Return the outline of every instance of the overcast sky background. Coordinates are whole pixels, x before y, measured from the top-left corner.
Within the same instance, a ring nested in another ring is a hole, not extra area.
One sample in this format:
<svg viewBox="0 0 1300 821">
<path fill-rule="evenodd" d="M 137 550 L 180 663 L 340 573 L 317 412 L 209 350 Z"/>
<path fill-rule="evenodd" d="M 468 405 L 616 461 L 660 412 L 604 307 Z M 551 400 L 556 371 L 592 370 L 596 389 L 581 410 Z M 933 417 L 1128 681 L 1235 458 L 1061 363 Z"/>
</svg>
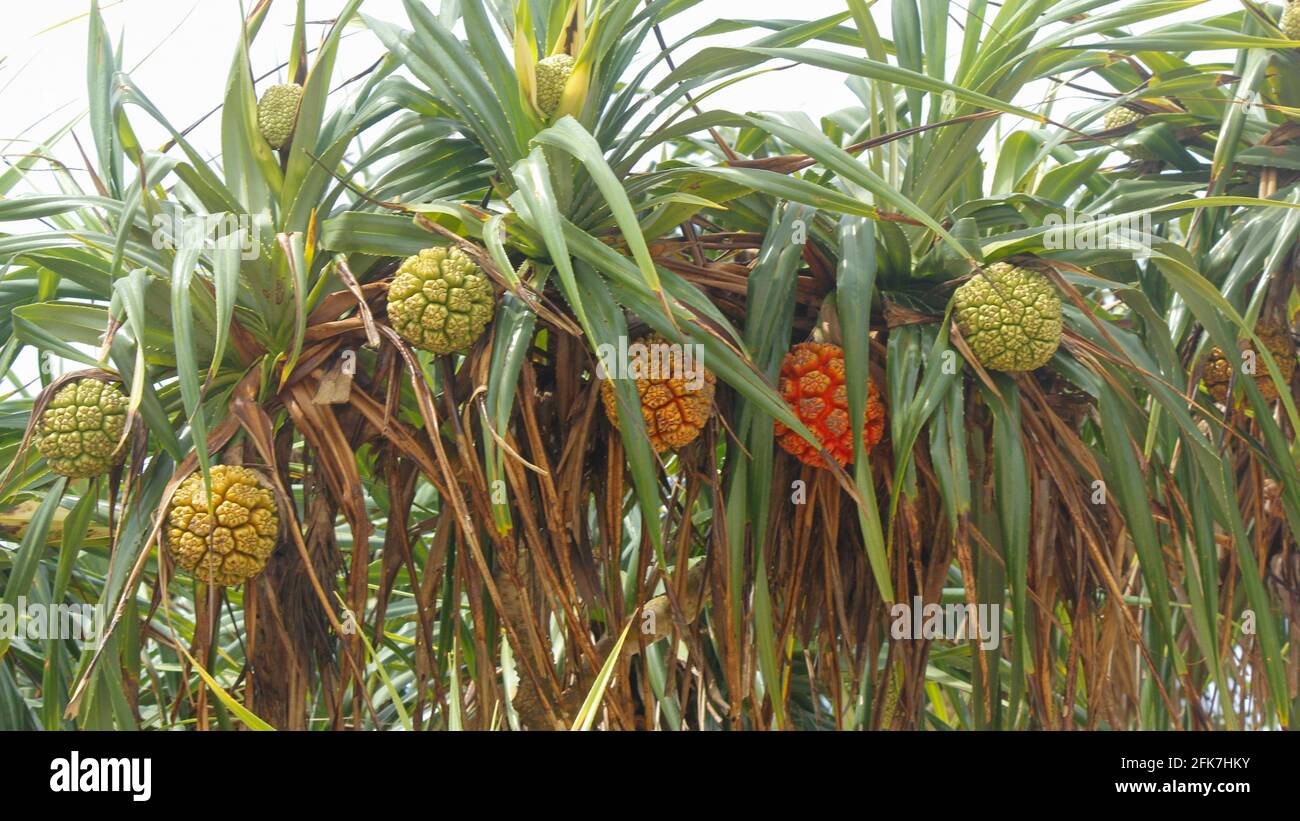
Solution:
<svg viewBox="0 0 1300 821">
<path fill-rule="evenodd" d="M 125 63 L 137 85 L 179 128 L 192 124 L 219 104 L 237 40 L 241 14 L 239 0 L 103 0 L 103 13 L 113 37 L 124 36 Z M 86 0 L 43 0 L 39 2 L 11 2 L 5 3 L 5 23 L 0 32 L 0 151 L 9 156 L 37 143 L 85 109 Z M 855 103 L 838 74 L 801 66 L 748 79 L 709 98 L 707 106 L 740 110 L 802 110 L 816 117 Z M 845 10 L 842 0 L 704 0 L 663 27 L 670 43 L 722 16 L 752 19 L 814 19 Z M 296 3 L 291 0 L 277 0 L 253 48 L 254 71 L 259 76 L 287 60 Z M 363 70 L 383 54 L 381 43 L 365 29 L 354 25 L 340 51 L 335 75 L 340 81 Z M 365 0 L 361 13 L 406 26 L 406 15 L 400 0 Z M 1198 19 L 1239 8 L 1235 0 L 1210 0 L 1167 19 Z M 219 117 L 213 115 L 191 137 L 193 143 L 206 151 L 217 151 Z M 141 112 L 131 120 L 146 145 L 161 145 L 167 133 Z M 308 0 L 308 20 L 328 21 L 344 4 L 344 0 Z M 757 37 L 753 30 L 709 38 L 708 45 L 741 44 Z M 889 34 L 888 0 L 879 0 L 871 10 L 885 37 Z M 1028 106 L 1040 98 L 1046 87 L 1035 87 L 1020 102 Z M 62 145 L 59 156 L 70 164 L 79 157 L 70 143 L 70 156 Z M 325 26 L 313 26 L 309 42 L 316 43 Z M 954 60 L 961 41 L 955 36 L 949 40 Z M 1060 105 L 1073 108 L 1067 89 Z M 677 52 L 679 62 L 692 51 Z"/>
<path fill-rule="evenodd" d="M 122 37 L 126 67 L 137 85 L 177 128 L 185 128 L 209 113 L 221 101 L 242 18 L 239 0 L 102 0 L 103 14 L 115 42 Z M 4 4 L 4 25 L 0 27 L 0 170 L 86 110 L 85 69 L 88 0 L 9 1 Z M 747 79 L 708 98 L 705 109 L 803 111 L 815 118 L 856 102 L 838 74 L 810 67 L 800 66 Z M 843 0 L 704 0 L 663 27 L 670 44 L 720 17 L 751 19 L 816 19 L 844 10 Z M 288 59 L 296 2 L 276 0 L 251 53 L 257 77 Z M 363 27 L 353 26 L 340 49 L 334 76 L 339 82 L 367 68 L 384 52 L 381 43 Z M 401 0 L 365 0 L 361 13 L 409 27 Z M 219 113 L 210 117 L 188 137 L 201 152 L 214 157 L 219 149 Z M 1240 8 L 1236 0 L 1209 0 L 1161 21 L 1201 19 Z M 133 127 L 146 146 L 160 147 L 169 135 L 137 108 L 131 113 Z M 714 37 L 674 54 L 679 62 L 703 45 L 739 45 L 760 36 L 752 30 Z M 343 7 L 345 0 L 308 0 L 307 20 L 328 21 Z M 39 166 L 15 193 L 53 190 L 49 172 Z M 1053 111 L 1057 116 L 1096 101 L 1066 89 Z M 53 155 L 74 169 L 82 166 L 77 146 L 69 137 L 56 147 Z M 884 35 L 889 36 L 889 0 L 880 0 L 872 6 L 873 16 Z M 1029 88 L 1018 104 L 1034 109 L 1046 91 L 1046 83 Z M 23 359 L 15 369 L 24 381 L 34 375 L 33 362 Z M 92 149 L 84 120 L 75 131 L 88 151 Z M 315 45 L 326 27 L 310 26 L 309 43 Z M 953 62 L 961 38 L 949 37 Z M 10 224 L 5 230 L 23 230 Z"/>
</svg>

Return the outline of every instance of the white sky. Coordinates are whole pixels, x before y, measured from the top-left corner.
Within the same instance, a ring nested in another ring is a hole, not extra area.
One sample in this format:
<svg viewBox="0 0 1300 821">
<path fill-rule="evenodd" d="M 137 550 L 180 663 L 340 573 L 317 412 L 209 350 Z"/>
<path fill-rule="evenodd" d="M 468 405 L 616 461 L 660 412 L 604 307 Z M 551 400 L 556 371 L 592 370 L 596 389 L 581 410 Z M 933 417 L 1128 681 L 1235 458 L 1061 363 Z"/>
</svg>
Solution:
<svg viewBox="0 0 1300 821">
<path fill-rule="evenodd" d="M 219 104 L 237 40 L 241 12 L 239 0 L 102 0 L 104 17 L 114 38 L 125 32 L 125 63 L 135 82 L 178 128 L 191 124 Z M 0 152 L 10 157 L 30 148 L 85 109 L 86 0 L 43 0 L 36 2 L 8 0 L 0 38 Z M 710 98 L 706 106 L 742 110 L 802 110 L 816 117 L 855 102 L 838 75 L 814 68 L 798 67 L 749 79 Z M 754 19 L 814 19 L 844 10 L 843 0 L 744 0 L 705 0 L 665 25 L 665 36 L 670 42 L 719 17 Z M 254 71 L 260 75 L 287 59 L 296 2 L 277 0 L 253 48 Z M 382 45 L 366 30 L 354 27 L 340 51 L 335 77 L 342 80 L 364 69 L 382 54 Z M 364 14 L 406 26 L 406 16 L 400 0 L 365 0 L 361 9 Z M 162 145 L 167 133 L 141 112 L 131 120 L 146 145 Z M 1197 19 L 1237 8 L 1235 0 L 1209 0 L 1178 15 L 1181 19 Z M 216 151 L 219 117 L 214 115 L 190 138 L 201 150 Z M 343 0 L 308 0 L 308 20 L 329 20 L 344 4 Z M 873 16 L 886 37 L 889 31 L 888 0 L 880 0 L 872 6 Z M 739 44 L 758 36 L 752 31 L 712 38 L 709 44 Z M 58 156 L 71 165 L 79 159 L 74 144 L 61 145 Z M 314 44 L 325 27 L 315 26 L 308 41 Z M 954 49 L 961 47 L 959 38 L 949 39 Z"/>
<path fill-rule="evenodd" d="M 134 81 L 178 128 L 189 125 L 220 103 L 237 40 L 241 15 L 238 0 L 103 0 L 103 14 L 114 37 L 125 30 L 125 63 Z M 0 147 L 7 155 L 30 148 L 33 142 L 5 143 L 16 137 L 38 143 L 85 108 L 86 0 L 44 0 L 40 2 L 6 2 L 4 26 L 0 28 L 0 131 Z M 836 75 L 811 68 L 776 72 L 715 97 L 717 107 L 736 105 L 743 110 L 773 107 L 820 114 L 855 102 Z M 664 27 L 669 42 L 720 16 L 740 16 L 751 19 L 792 18 L 814 19 L 844 9 L 839 0 L 806 0 L 797 4 L 775 0 L 706 0 Z M 259 76 L 287 60 L 296 4 L 291 0 L 277 0 L 253 47 L 254 72 Z M 341 81 L 365 69 L 383 53 L 381 43 L 365 29 L 354 26 L 340 51 L 334 77 Z M 400 0 L 365 0 L 362 13 L 410 28 Z M 158 146 L 167 139 L 166 132 L 142 112 L 130 119 L 146 145 Z M 215 151 L 219 142 L 218 117 L 213 115 L 190 139 L 203 150 Z M 344 4 L 343 0 L 308 0 L 307 20 L 329 20 Z M 758 35 L 715 37 L 716 43 L 741 43 Z M 308 41 L 315 46 L 325 27 L 313 26 Z M 78 158 L 72 145 L 61 157 L 69 163 Z"/>
</svg>

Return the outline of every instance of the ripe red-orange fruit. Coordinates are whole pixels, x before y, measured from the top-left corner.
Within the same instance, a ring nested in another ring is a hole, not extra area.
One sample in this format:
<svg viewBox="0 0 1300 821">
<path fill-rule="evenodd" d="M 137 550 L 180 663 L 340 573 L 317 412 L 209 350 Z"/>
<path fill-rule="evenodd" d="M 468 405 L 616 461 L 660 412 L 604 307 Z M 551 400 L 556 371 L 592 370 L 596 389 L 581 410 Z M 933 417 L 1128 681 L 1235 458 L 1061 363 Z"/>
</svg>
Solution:
<svg viewBox="0 0 1300 821">
<path fill-rule="evenodd" d="M 646 430 L 654 450 L 659 453 L 684 447 L 699 436 L 712 414 L 716 377 L 696 360 L 692 366 L 693 374 L 677 373 L 671 361 L 671 351 L 680 348 L 658 334 L 652 333 L 639 340 L 647 354 L 643 364 L 644 373 L 634 375 Z M 599 389 L 607 417 L 615 427 L 619 428 L 617 399 L 613 382 L 604 378 Z"/>
<path fill-rule="evenodd" d="M 844 354 L 840 347 L 829 343 L 805 342 L 797 345 L 786 355 L 780 373 L 779 388 L 780 394 L 840 466 L 846 465 L 853 460 L 853 437 L 850 423 Z M 783 448 L 806 464 L 818 467 L 828 467 L 819 451 L 797 433 L 777 421 L 774 432 Z M 880 441 L 884 431 L 885 408 L 876 385 L 869 382 L 863 441 L 868 449 Z"/>
</svg>

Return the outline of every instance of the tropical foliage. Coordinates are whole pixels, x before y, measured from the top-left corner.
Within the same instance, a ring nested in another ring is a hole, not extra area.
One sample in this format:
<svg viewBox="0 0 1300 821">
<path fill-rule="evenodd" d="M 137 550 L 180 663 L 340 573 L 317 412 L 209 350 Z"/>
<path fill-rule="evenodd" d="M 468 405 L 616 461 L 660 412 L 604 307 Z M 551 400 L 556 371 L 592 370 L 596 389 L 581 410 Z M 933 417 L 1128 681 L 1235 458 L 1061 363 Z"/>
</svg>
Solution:
<svg viewBox="0 0 1300 821">
<path fill-rule="evenodd" d="M 301 88 L 292 124 L 262 134 L 258 98 L 278 67 L 251 64 L 249 43 L 279 35 L 257 1 L 244 20 L 221 103 L 220 146 L 194 146 L 137 85 L 96 4 L 90 4 L 86 113 L 49 137 L 82 136 L 87 186 L 42 147 L 0 173 L 0 588 L 5 606 L 95 606 L 103 630 L 77 639 L 24 630 L 0 637 L 0 727 L 45 729 L 614 729 L 1285 728 L 1300 705 L 1300 427 L 1293 381 L 1300 276 L 1300 42 L 1285 39 L 1278 3 L 1205 16 L 1202 2 L 845 0 L 843 10 L 812 20 L 734 20 L 709 0 L 405 0 L 406 19 L 381 21 L 352 0 L 323 27 L 298 2 L 285 76 Z M 711 416 L 690 444 L 657 451 L 641 414 L 637 380 L 616 378 L 606 414 L 597 364 L 601 353 L 649 333 L 699 349 L 716 385 Z M 431 247 L 488 279 L 497 302 L 487 331 L 461 351 L 436 354 L 410 345 L 388 316 L 389 285 L 405 259 Z M 225 465 L 243 466 L 267 522 L 276 499 L 280 537 L 264 571 L 243 584 L 204 584 L 170 552 Z M 995 371 L 954 315 L 954 291 L 969 282 L 1006 294 L 986 270 L 1031 272 L 1039 295 L 1059 302 L 1060 345 L 1031 370 Z M 57 390 L 77 377 L 118 384 L 129 401 L 117 466 L 90 478 L 58 475 L 33 441 Z M 787 352 L 805 340 L 840 347 L 848 419 L 884 406 L 883 436 L 839 448 L 836 460 L 788 455 L 779 435 L 832 455 L 779 390 Z M 797 63 L 844 82 L 858 103 L 816 120 L 800 112 L 740 112 L 713 107 L 713 93 Z M 897 604 L 995 605 L 994 642 L 967 633 L 901 636 Z M 378 39 L 386 55 L 360 78 L 334 75 L 352 30 Z M 720 18 L 684 33 L 681 14 L 699 3 Z M 134 136 L 144 120 L 173 136 L 149 148 Z M 1209 360 L 1227 382 L 1217 399 L 1201 382 Z"/>
</svg>

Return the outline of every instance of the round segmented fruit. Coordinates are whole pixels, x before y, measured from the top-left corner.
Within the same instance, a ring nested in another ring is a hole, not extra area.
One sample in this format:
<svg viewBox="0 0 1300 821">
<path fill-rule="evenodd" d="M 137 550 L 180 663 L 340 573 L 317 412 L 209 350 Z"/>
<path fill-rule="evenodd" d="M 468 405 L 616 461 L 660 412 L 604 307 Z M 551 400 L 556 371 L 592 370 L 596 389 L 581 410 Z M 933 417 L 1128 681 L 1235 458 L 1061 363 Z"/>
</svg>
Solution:
<svg viewBox="0 0 1300 821">
<path fill-rule="evenodd" d="M 1005 263 L 995 263 L 958 288 L 954 294 L 955 315 L 963 336 L 983 367 L 994 370 L 1012 372 L 1033 370 L 1047 363 L 1059 346 L 1062 328 L 1062 314 L 1060 298 L 1051 283 L 1042 274 Z"/>
<path fill-rule="evenodd" d="M 673 344 L 658 334 L 651 334 L 639 340 L 645 352 L 644 357 L 634 356 L 628 361 L 629 376 L 635 380 L 642 407 L 642 413 L 648 436 L 657 453 L 684 447 L 698 437 L 712 414 L 716 377 L 697 360 L 689 363 L 679 352 L 683 346 Z M 600 385 L 602 402 L 608 419 L 618 429 L 617 396 L 613 382 L 605 378 Z"/>
<path fill-rule="evenodd" d="M 205 490 L 201 474 L 196 471 L 183 481 L 170 502 L 167 524 L 167 540 L 171 555 L 177 564 L 204 582 L 219 585 L 238 585 L 261 573 L 276 546 L 280 523 L 278 508 L 274 495 L 260 474 L 248 468 L 216 464 L 210 469 L 211 497 Z"/>
<path fill-rule="evenodd" d="M 814 434 L 823 447 L 840 466 L 846 465 L 853 460 L 853 433 L 851 429 L 843 349 L 830 343 L 805 342 L 797 345 L 785 356 L 780 373 L 779 391 L 798 417 Z M 819 450 L 801 436 L 781 423 L 775 422 L 774 432 L 782 448 L 806 464 L 817 467 L 828 467 Z M 868 394 L 863 436 L 864 446 L 869 449 L 881 440 L 884 430 L 885 408 L 876 385 L 868 381 Z"/>
<path fill-rule="evenodd" d="M 1294 375 L 1296 367 L 1296 350 L 1289 331 L 1283 324 L 1270 320 L 1263 320 L 1256 325 L 1255 332 L 1274 359 L 1288 386 Z M 1225 402 L 1233 372 L 1232 364 L 1226 359 L 1222 350 L 1215 346 L 1207 356 L 1203 372 L 1203 380 L 1208 391 L 1217 402 Z M 1256 349 L 1252 343 L 1249 349 L 1253 359 L 1254 377 L 1258 388 L 1265 399 L 1271 401 L 1278 398 L 1279 392 L 1264 363 L 1255 353 Z"/>
<path fill-rule="evenodd" d="M 493 290 L 478 266 L 461 249 L 440 247 L 423 250 L 403 261 L 389 287 L 387 311 L 390 321 L 399 334 L 414 346 L 438 354 L 445 354 L 467 350 L 481 335 L 493 316 L 495 301 Z"/>
<path fill-rule="evenodd" d="M 290 83 L 270 86 L 264 93 L 257 107 L 257 119 L 260 132 L 272 148 L 279 149 L 289 142 L 295 128 L 299 106 L 304 88 L 298 84 Z"/>
<path fill-rule="evenodd" d="M 58 389 L 40 416 L 34 430 L 34 439 L 37 449 L 53 472 L 72 478 L 85 478 L 106 473 L 118 460 L 115 454 L 125 427 L 128 399 L 116 386 L 95 378 L 82 378 L 71 382 Z"/>
</svg>

